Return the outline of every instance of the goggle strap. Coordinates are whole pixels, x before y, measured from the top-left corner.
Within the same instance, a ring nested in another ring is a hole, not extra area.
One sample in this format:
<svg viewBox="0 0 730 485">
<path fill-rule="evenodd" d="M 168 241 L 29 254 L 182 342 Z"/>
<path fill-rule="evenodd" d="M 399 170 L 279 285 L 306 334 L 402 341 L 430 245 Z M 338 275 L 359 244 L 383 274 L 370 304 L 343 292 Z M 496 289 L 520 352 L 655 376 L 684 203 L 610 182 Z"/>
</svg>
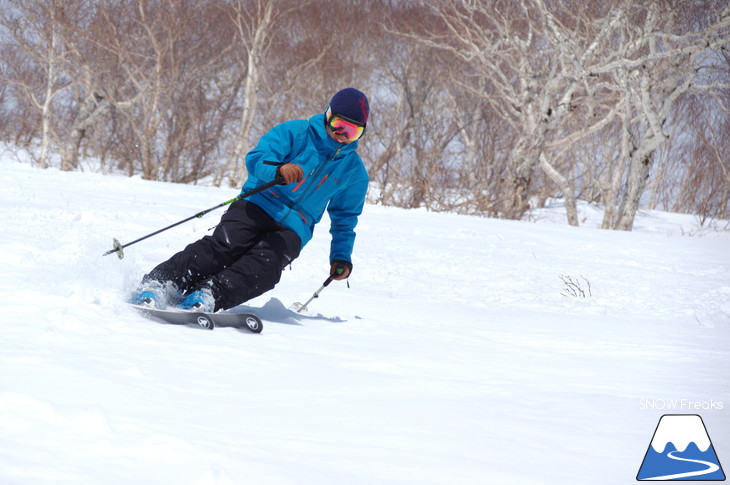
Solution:
<svg viewBox="0 0 730 485">
<path fill-rule="evenodd" d="M 328 105 L 325 111 L 325 120 L 328 124 L 332 117 L 335 116 L 355 125 L 360 127 L 365 128 L 367 124 L 362 123 L 349 118 L 343 115 L 337 114 L 339 115 L 334 115 L 331 110 L 330 106 Z"/>
</svg>

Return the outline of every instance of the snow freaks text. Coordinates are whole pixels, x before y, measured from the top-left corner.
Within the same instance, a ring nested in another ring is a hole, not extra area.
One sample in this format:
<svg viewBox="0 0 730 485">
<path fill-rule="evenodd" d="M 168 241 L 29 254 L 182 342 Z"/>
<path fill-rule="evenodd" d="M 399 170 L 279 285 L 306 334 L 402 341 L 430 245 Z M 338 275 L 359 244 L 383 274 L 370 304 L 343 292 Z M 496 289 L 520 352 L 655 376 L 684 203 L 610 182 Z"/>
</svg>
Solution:
<svg viewBox="0 0 730 485">
<path fill-rule="evenodd" d="M 707 401 L 703 401 L 687 399 L 650 399 L 642 398 L 639 405 L 641 410 L 662 410 L 679 411 L 724 410 L 724 402 L 712 400 Z"/>
</svg>

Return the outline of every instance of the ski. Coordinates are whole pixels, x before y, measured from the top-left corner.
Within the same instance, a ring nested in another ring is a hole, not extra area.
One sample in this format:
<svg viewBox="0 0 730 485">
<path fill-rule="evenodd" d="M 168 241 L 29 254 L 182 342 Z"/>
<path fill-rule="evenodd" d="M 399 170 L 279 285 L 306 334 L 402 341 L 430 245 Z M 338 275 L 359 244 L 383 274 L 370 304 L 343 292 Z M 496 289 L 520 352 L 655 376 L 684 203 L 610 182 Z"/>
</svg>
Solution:
<svg viewBox="0 0 730 485">
<path fill-rule="evenodd" d="M 130 305 L 146 317 L 164 323 L 180 325 L 187 325 L 212 330 L 216 327 L 231 327 L 248 330 L 254 333 L 260 333 L 263 329 L 263 323 L 257 315 L 250 313 L 242 313 L 220 312 L 215 313 L 174 310 L 166 310 L 151 308 L 132 304 Z"/>
</svg>

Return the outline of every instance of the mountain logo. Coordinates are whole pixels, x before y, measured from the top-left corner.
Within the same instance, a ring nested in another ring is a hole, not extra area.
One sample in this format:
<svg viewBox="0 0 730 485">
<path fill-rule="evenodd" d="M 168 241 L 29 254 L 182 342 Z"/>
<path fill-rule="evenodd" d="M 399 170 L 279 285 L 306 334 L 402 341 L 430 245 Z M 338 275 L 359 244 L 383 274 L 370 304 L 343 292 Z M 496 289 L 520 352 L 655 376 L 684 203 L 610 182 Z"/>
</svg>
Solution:
<svg viewBox="0 0 730 485">
<path fill-rule="evenodd" d="M 661 417 L 648 448 L 636 478 L 639 481 L 697 480 L 708 481 L 724 481 L 726 478 L 702 418 L 698 415 L 680 415 L 668 414 Z"/>
</svg>

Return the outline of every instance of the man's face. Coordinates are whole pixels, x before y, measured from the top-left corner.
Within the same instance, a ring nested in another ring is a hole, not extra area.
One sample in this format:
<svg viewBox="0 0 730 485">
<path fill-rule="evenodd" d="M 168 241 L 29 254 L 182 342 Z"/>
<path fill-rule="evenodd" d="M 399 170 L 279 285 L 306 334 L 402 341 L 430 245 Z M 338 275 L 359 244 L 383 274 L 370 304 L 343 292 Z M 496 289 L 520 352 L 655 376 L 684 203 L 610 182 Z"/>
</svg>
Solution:
<svg viewBox="0 0 730 485">
<path fill-rule="evenodd" d="M 326 129 L 329 136 L 339 143 L 345 145 L 357 140 L 361 137 L 364 132 L 364 126 L 355 121 L 349 119 L 339 115 L 332 114 L 331 110 L 328 110 L 326 114 Z"/>
<path fill-rule="evenodd" d="M 340 144 L 345 145 L 351 143 L 356 140 L 351 140 L 346 134 L 342 133 L 337 133 L 333 131 L 329 126 L 326 126 L 326 130 L 330 137 Z"/>
</svg>

